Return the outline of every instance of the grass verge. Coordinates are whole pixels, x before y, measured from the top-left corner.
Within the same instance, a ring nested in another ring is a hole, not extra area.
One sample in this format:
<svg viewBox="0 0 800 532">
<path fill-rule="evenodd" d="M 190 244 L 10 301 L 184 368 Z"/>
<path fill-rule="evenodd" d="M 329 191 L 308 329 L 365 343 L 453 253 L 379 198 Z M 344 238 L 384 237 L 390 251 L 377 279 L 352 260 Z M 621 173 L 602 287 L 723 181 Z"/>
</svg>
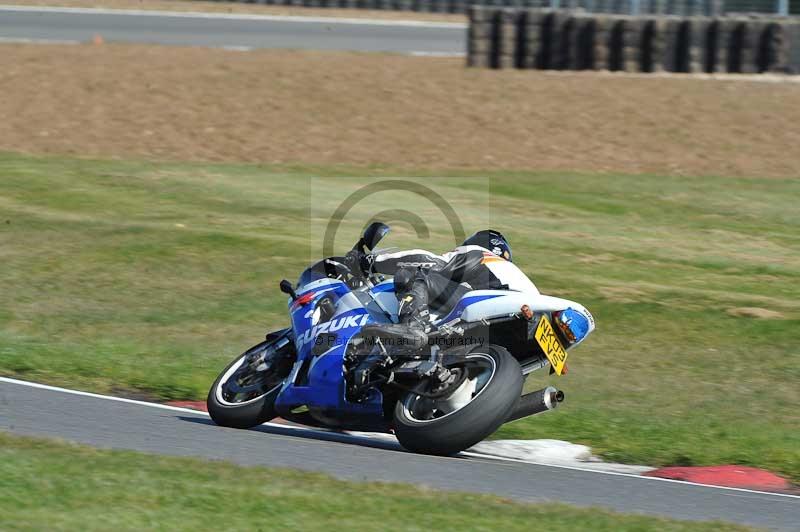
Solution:
<svg viewBox="0 0 800 532">
<path fill-rule="evenodd" d="M 246 468 L 224 463 L 97 449 L 42 440 L 13 437 L 0 433 L 0 509 L 4 530 L 191 530 L 228 529 L 251 530 L 315 530 L 346 529 L 369 530 L 530 530 L 531 522 L 552 531 L 590 530 L 595 531 L 706 531 L 746 529 L 722 523 L 690 523 L 665 519 L 619 514 L 597 509 L 580 509 L 560 504 L 518 504 L 496 497 L 427 490 L 399 484 L 343 482 L 321 474 L 256 467 Z"/>
<path fill-rule="evenodd" d="M 571 355 L 569 376 L 560 379 L 534 374 L 527 382 L 530 390 L 552 383 L 566 390 L 567 402 L 555 412 L 505 425 L 496 436 L 507 438 L 559 438 L 590 445 L 604 457 L 617 461 L 657 465 L 735 463 L 766 467 L 800 481 L 800 424 L 798 398 L 800 327 L 800 212 L 796 207 L 800 181 L 788 179 L 705 178 L 508 172 L 428 180 L 448 197 L 469 231 L 490 223 L 513 241 L 516 262 L 530 274 L 542 291 L 583 302 L 597 317 L 598 333 Z M 369 175 L 391 174 L 391 170 L 152 163 L 30 157 L 6 154 L 0 162 L 0 374 L 97 391 L 145 395 L 158 399 L 201 398 L 226 361 L 286 322 L 285 299 L 276 288 L 281 277 L 293 279 L 317 254 L 311 248 L 325 222 L 315 218 L 312 202 L 326 203 L 326 189 L 311 190 L 314 176 L 339 176 L 327 189 L 347 192 L 361 187 Z M 399 202 L 427 220 L 437 220 L 431 206 L 413 198 L 389 196 L 352 210 L 337 240 L 337 250 L 350 244 L 366 218 Z M 405 247 L 421 244 L 405 224 L 397 224 L 385 244 Z M 442 251 L 453 245 L 443 223 L 433 225 L 425 247 Z M 490 206 L 494 216 L 480 217 Z"/>
</svg>

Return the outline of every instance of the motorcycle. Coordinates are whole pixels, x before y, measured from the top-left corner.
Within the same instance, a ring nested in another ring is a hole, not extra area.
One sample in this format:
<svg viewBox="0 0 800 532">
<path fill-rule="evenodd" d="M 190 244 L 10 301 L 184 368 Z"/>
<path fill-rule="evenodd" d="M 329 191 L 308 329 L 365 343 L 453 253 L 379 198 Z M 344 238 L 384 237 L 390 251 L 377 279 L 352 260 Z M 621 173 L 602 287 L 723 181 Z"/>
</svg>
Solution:
<svg viewBox="0 0 800 532">
<path fill-rule="evenodd" d="M 240 428 L 254 427 L 279 416 L 289 421 L 324 429 L 393 432 L 402 446 L 413 452 L 451 456 L 487 438 L 504 423 L 551 410 L 564 400 L 564 393 L 551 386 L 522 396 L 523 381 L 531 372 L 550 366 L 550 373 L 566 374 L 568 352 L 594 329 L 594 318 L 583 306 L 572 301 L 540 294 L 532 282 L 526 291 L 463 289 L 455 303 L 430 308 L 432 328 L 428 334 L 397 325 L 398 304 L 392 280 L 371 270 L 376 245 L 390 231 L 387 225 L 377 222 L 370 225 L 347 256 L 328 257 L 310 266 L 301 275 L 295 287 L 287 279 L 280 282 L 280 290 L 287 294 L 292 326 L 267 334 L 266 339 L 238 356 L 223 370 L 210 389 L 207 400 L 208 412 L 217 425 Z"/>
</svg>

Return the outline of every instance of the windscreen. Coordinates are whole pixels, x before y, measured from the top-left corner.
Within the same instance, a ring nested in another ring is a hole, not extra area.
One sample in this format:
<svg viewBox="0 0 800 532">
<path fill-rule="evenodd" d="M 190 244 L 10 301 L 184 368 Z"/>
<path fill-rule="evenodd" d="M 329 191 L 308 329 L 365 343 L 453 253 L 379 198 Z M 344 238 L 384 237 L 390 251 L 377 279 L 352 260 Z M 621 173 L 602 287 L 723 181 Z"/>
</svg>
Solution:
<svg viewBox="0 0 800 532">
<path fill-rule="evenodd" d="M 301 275 L 297 284 L 297 290 L 308 284 L 317 280 L 326 278 L 337 279 L 341 279 L 350 271 L 343 263 L 344 257 L 332 257 L 322 260 L 314 264 L 305 270 Z"/>
</svg>

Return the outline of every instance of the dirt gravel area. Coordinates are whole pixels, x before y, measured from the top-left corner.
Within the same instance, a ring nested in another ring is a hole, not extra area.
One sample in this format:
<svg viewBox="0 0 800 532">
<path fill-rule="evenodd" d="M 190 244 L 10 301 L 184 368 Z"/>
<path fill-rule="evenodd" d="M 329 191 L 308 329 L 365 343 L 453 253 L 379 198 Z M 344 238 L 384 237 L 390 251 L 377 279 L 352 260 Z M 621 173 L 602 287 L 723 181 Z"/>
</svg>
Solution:
<svg viewBox="0 0 800 532">
<path fill-rule="evenodd" d="M 8 4 L 19 5 L 94 8 L 140 10 L 157 10 L 187 12 L 201 12 L 298 16 L 388 19 L 395 20 L 416 20 L 438 22 L 466 22 L 466 16 L 461 14 L 427 13 L 407 11 L 373 10 L 334 8 L 316 8 L 297 6 L 282 6 L 241 3 L 185 0 L 7 0 Z"/>
<path fill-rule="evenodd" d="M 705 175 L 797 176 L 800 161 L 800 86 L 796 84 L 579 74 L 552 75 L 533 71 L 500 71 L 465 69 L 462 59 L 330 52 L 272 51 L 235 52 L 216 49 L 123 45 L 46 46 L 0 44 L 0 150 L 31 153 L 178 160 L 367 165 L 384 165 L 398 168 L 575 170 Z"/>
</svg>

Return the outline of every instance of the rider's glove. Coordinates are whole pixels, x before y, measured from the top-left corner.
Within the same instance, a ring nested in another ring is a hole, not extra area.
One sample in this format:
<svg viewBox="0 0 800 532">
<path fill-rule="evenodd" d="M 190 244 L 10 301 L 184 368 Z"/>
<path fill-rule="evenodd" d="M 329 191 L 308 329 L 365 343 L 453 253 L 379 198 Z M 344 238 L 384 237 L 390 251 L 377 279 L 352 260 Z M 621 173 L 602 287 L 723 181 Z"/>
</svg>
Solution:
<svg viewBox="0 0 800 532">
<path fill-rule="evenodd" d="M 360 266 L 363 272 L 371 272 L 374 260 L 374 256 L 370 253 L 371 254 L 360 254 Z"/>
<path fill-rule="evenodd" d="M 362 272 L 364 271 L 361 266 L 362 262 L 363 253 L 357 250 L 351 250 L 345 255 L 344 260 L 345 265 L 350 269 L 352 273 L 360 277 Z"/>
</svg>

